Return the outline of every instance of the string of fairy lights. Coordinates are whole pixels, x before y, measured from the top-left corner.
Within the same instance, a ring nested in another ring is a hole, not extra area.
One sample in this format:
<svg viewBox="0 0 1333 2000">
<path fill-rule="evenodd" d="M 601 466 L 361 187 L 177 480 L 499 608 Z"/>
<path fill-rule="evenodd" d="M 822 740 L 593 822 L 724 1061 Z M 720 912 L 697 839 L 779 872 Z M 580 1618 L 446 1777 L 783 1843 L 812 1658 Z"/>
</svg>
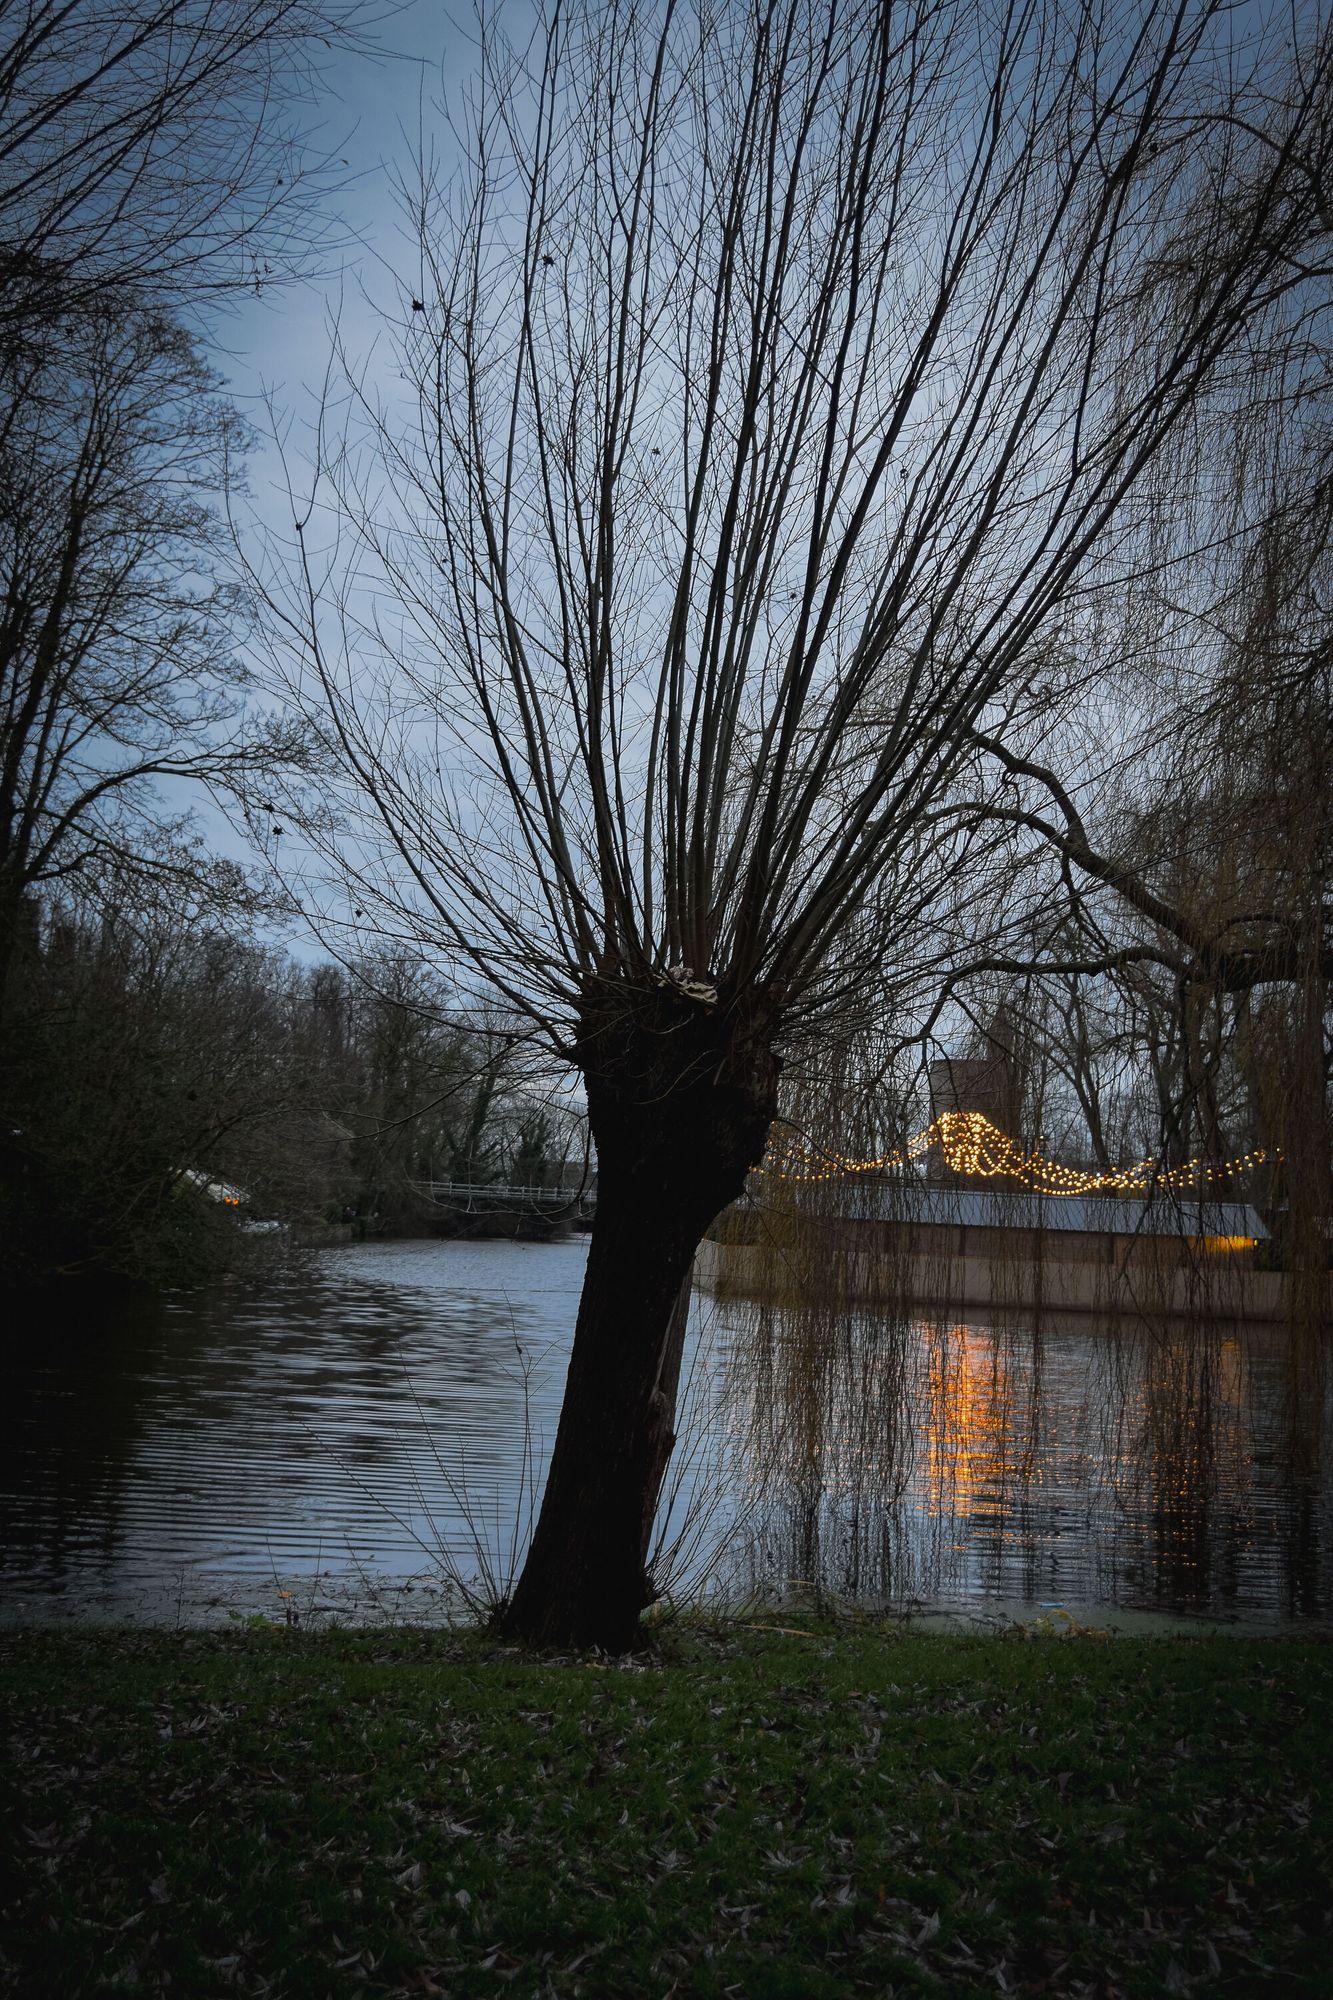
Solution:
<svg viewBox="0 0 1333 2000">
<path fill-rule="evenodd" d="M 758 1171 L 779 1180 L 812 1182 L 892 1170 L 913 1163 L 937 1145 L 951 1173 L 984 1179 L 1009 1178 L 1035 1193 L 1052 1196 L 1073 1196 L 1101 1192 L 1144 1194 L 1159 1190 L 1208 1187 L 1215 1182 L 1240 1176 L 1282 1155 L 1276 1150 L 1257 1148 L 1224 1161 L 1213 1161 L 1201 1156 L 1166 1169 L 1153 1158 L 1099 1172 L 1081 1170 L 1054 1161 L 1036 1149 L 1026 1150 L 978 1111 L 944 1111 L 901 1147 L 874 1158 L 861 1159 L 797 1141 L 782 1154 L 769 1156 Z"/>
</svg>

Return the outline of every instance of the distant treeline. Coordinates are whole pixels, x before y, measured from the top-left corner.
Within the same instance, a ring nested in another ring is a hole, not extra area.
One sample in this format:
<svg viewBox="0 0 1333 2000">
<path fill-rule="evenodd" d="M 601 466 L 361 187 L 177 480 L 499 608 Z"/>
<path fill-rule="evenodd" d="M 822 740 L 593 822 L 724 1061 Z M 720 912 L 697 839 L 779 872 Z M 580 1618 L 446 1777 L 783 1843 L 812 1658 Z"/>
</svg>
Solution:
<svg viewBox="0 0 1333 2000">
<path fill-rule="evenodd" d="M 298 1240 L 340 1223 L 372 1235 L 446 1226 L 420 1185 L 435 1181 L 548 1183 L 583 1160 L 581 1125 L 563 1092 L 536 1073 L 521 1028 L 497 1015 L 462 1014 L 446 980 L 415 956 L 393 948 L 372 952 L 352 966 L 298 963 L 281 950 L 256 945 L 201 909 L 183 926 L 180 911 L 65 907 L 33 915 L 5 1008 L 0 1116 L 0 1259 L 11 1280 L 107 1272 L 156 1283 L 188 1283 L 240 1267 L 290 1237 L 254 1223 L 283 1223 Z"/>
</svg>

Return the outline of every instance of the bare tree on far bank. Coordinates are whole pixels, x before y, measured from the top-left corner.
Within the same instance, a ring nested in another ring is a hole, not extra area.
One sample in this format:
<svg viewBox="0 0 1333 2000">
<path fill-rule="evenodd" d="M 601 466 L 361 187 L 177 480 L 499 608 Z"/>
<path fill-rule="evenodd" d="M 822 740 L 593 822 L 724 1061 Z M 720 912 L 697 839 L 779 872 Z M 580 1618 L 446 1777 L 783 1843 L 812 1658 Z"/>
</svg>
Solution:
<svg viewBox="0 0 1333 2000">
<path fill-rule="evenodd" d="M 147 880 L 140 870 L 85 895 L 78 875 L 45 900 L 43 925 L 23 966 L 22 1031 L 8 1043 L 0 1153 L 0 1278 L 11 1287 L 69 1279 L 187 1285 L 267 1266 L 333 1225 L 352 1224 L 359 1235 L 446 1233 L 464 1226 L 456 1213 L 431 1208 L 431 1180 L 511 1178 L 541 1137 L 578 1155 L 572 1119 L 533 1095 L 521 1048 L 500 1032 L 486 1037 L 451 1013 L 449 990 L 416 962 L 391 953 L 370 955 L 349 972 L 328 961 L 308 967 L 254 940 L 252 923 L 233 914 L 225 886 L 206 882 L 202 863 L 188 879 Z"/>
<path fill-rule="evenodd" d="M 1148 529 L 1146 476 L 1214 387 L 1240 336 L 1280 308 L 1314 195 L 1288 168 L 1321 115 L 1320 65 L 1294 70 L 1220 5 L 1154 5 L 1104 16 L 1044 5 L 892 8 L 782 0 L 758 9 L 551 8 L 526 56 L 491 38 L 463 119 L 466 171 L 445 189 L 427 164 L 414 203 L 421 260 L 402 296 L 401 390 L 361 412 L 300 519 L 299 550 L 265 574 L 275 651 L 360 801 L 359 833 L 338 850 L 364 886 L 531 1019 L 583 1075 L 600 1167 L 599 1204 L 558 1437 L 535 1538 L 505 1621 L 521 1637 L 626 1646 L 653 1588 L 643 1557 L 671 1435 L 677 1304 L 699 1237 L 763 1154 L 783 1068 L 893 1003 L 904 971 L 975 946 L 995 917 L 957 891 L 988 832 L 986 812 L 958 813 L 955 786 L 980 732 L 999 742 L 1046 637 L 1133 567 Z M 1199 276 L 1144 339 L 1141 277 L 1189 218 Z M 1201 178 L 1189 134 L 1205 102 L 1234 110 L 1233 187 Z"/>
<path fill-rule="evenodd" d="M 231 1241 L 216 1214 L 196 1230 L 180 1177 L 224 1148 L 213 1114 L 257 1132 L 278 1123 L 292 1094 L 271 1068 L 235 1089 L 216 1048 L 188 1047 L 199 1026 L 142 938 L 165 922 L 200 944 L 273 908 L 242 869 L 209 856 L 190 812 L 205 797 L 264 796 L 264 775 L 306 743 L 247 714 L 248 681 L 237 647 L 245 606 L 215 569 L 215 508 L 245 434 L 201 345 L 213 309 L 309 270 L 337 238 L 326 198 L 347 174 L 312 133 L 313 89 L 329 53 L 359 46 L 373 17 L 355 0 L 30 0 L 0 9 L 0 1115 L 6 1268 L 32 1276 L 79 1269 L 188 1277 Z M 226 1022 L 241 1047 L 249 1027 L 243 1006 Z"/>
</svg>

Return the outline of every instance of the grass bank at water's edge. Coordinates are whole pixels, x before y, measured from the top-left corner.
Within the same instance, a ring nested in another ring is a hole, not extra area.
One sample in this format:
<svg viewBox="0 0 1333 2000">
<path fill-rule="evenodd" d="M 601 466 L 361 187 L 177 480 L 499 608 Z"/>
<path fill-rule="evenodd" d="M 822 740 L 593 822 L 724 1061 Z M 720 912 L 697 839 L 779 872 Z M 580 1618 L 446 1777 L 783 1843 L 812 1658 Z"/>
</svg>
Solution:
<svg viewBox="0 0 1333 2000">
<path fill-rule="evenodd" d="M 17 1633 L 0 1634 L 0 1678 L 8 1742 L 3 1860 L 10 1889 L 0 1948 L 0 1990 L 68 1999 L 81 1993 L 675 1995 L 1316 1993 L 1333 1987 L 1333 1821 L 1326 1787 L 1333 1733 L 1333 1647 L 1315 1642 L 960 1639 L 858 1627 L 788 1632 L 766 1625 L 672 1628 L 652 1652 L 622 1664 L 527 1657 L 479 1636 L 435 1632 Z"/>
</svg>

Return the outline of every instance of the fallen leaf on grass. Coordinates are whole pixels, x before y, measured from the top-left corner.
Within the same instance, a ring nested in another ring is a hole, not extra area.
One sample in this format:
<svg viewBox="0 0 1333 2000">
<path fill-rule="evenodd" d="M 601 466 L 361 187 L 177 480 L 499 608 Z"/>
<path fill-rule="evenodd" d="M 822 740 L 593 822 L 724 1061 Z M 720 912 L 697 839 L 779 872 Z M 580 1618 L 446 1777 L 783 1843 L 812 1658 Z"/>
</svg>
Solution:
<svg viewBox="0 0 1333 2000">
<path fill-rule="evenodd" d="M 480 1962 L 482 1969 L 488 1970 L 511 1971 L 519 1969 L 521 1962 L 498 1945 L 490 1949 L 488 1953 Z"/>
</svg>

